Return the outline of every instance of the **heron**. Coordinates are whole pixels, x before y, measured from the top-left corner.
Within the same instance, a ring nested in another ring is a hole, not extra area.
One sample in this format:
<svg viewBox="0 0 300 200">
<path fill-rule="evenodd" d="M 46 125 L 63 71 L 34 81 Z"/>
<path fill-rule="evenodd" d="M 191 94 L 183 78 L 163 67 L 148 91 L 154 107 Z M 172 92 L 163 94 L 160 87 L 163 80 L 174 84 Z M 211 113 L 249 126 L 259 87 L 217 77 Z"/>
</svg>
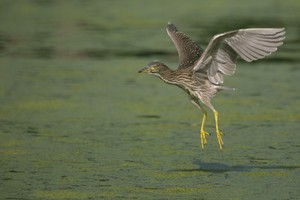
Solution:
<svg viewBox="0 0 300 200">
<path fill-rule="evenodd" d="M 214 116 L 216 134 L 220 150 L 222 150 L 224 145 L 222 137 L 224 135 L 219 128 L 219 116 L 218 112 L 211 103 L 211 99 L 220 91 L 225 90 L 235 90 L 235 88 L 223 85 L 224 79 L 224 75 L 231 76 L 236 72 L 236 61 L 238 56 L 245 61 L 250 62 L 263 58 L 276 51 L 278 46 L 282 45 L 285 38 L 285 28 L 256 28 L 240 29 L 222 33 L 213 36 L 205 49 L 198 45 L 184 33 L 179 31 L 173 23 L 169 22 L 166 28 L 167 33 L 176 47 L 179 58 L 179 67 L 175 70 L 171 69 L 165 64 L 157 60 L 151 62 L 145 67 L 138 72 L 152 74 L 158 77 L 166 83 L 177 86 L 184 90 L 188 95 L 191 103 L 203 112 L 203 116 L 201 120 L 200 134 L 201 146 L 202 150 L 207 144 L 206 136 L 210 134 L 204 129 L 207 116 L 207 112 L 203 105 L 207 106 L 213 112 Z"/>
</svg>

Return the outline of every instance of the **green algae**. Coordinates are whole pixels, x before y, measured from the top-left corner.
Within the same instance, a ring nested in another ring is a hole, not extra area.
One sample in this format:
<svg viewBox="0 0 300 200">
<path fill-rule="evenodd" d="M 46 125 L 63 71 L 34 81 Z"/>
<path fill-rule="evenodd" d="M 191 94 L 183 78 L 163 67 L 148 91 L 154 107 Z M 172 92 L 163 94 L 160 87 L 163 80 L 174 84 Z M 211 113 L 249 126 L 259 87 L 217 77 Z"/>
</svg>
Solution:
<svg viewBox="0 0 300 200">
<path fill-rule="evenodd" d="M 112 1 L 75 1 L 71 4 L 61 1 L 27 1 L 21 2 L 1 1 L 0 56 L 0 199 L 294 199 L 299 198 L 299 138 L 300 104 L 299 77 L 298 12 L 300 4 L 296 1 L 279 2 L 270 0 L 262 2 L 210 1 L 190 1 L 183 4 L 179 1 L 168 1 L 164 4 L 157 0 L 148 2 L 146 10 L 143 2 L 135 0 L 130 2 Z M 202 115 L 189 101 L 187 95 L 176 87 L 164 84 L 156 77 L 141 75 L 136 72 L 151 60 L 158 59 L 175 68 L 177 64 L 176 50 L 163 28 L 169 19 L 180 29 L 205 46 L 213 35 L 220 32 L 247 27 L 286 27 L 287 35 L 285 44 L 268 59 L 247 64 L 239 59 L 235 76 L 225 78 L 225 85 L 237 87 L 236 92 L 222 91 L 212 101 L 220 116 L 220 128 L 224 133 L 225 149 L 220 153 L 216 140 L 213 114 L 208 110 L 206 130 L 211 133 L 206 148 L 201 151 L 199 133 Z"/>
<path fill-rule="evenodd" d="M 280 171 L 274 172 L 262 171 L 258 171 L 256 172 L 248 172 L 243 174 L 243 176 L 258 177 L 264 178 L 267 177 L 288 177 L 289 175 L 289 173 Z"/>
<path fill-rule="evenodd" d="M 45 199 L 84 199 L 95 198 L 95 193 L 90 192 L 80 192 L 69 190 L 59 190 L 55 191 L 38 191 L 34 193 L 33 197 L 38 198 Z"/>
</svg>

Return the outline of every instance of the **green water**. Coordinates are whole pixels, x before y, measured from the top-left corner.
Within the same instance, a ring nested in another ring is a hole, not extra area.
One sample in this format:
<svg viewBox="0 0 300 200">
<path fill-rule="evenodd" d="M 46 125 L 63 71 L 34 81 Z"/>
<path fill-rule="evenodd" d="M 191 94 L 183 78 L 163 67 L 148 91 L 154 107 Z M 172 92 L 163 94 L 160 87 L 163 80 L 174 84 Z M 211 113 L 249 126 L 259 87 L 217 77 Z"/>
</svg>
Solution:
<svg viewBox="0 0 300 200">
<path fill-rule="evenodd" d="M 300 91 L 299 87 L 300 69 L 299 61 L 300 5 L 299 1 L 253 1 L 245 3 L 231 0 L 195 1 L 57 1 L 6 1 L 2 0 L 0 4 L 0 199 L 198 199 L 298 199 L 300 195 L 300 139 L 299 135 L 300 121 Z M 267 59 L 249 64 L 239 59 L 236 75 L 226 78 L 225 84 L 239 88 L 234 92 L 220 92 L 212 102 L 220 114 L 220 127 L 224 134 L 225 149 L 220 153 L 215 134 L 212 113 L 209 112 L 206 130 L 211 133 L 204 151 L 200 148 L 199 130 L 202 114 L 190 103 L 186 94 L 177 88 L 164 84 L 155 77 L 138 74 L 138 70 L 154 59 L 159 59 L 176 69 L 177 61 L 176 51 L 165 31 L 165 25 L 170 20 L 204 47 L 214 34 L 235 29 L 249 27 L 286 27 L 287 35 L 285 43 L 277 52 Z"/>
</svg>

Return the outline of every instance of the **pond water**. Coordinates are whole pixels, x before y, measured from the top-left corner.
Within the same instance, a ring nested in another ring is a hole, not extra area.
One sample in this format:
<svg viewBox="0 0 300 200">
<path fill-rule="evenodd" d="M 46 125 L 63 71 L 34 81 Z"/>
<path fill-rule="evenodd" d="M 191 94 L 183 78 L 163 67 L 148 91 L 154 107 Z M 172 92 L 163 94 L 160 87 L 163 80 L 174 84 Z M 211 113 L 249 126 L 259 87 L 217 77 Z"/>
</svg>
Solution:
<svg viewBox="0 0 300 200">
<path fill-rule="evenodd" d="M 300 95 L 299 82 L 300 74 L 299 55 L 300 51 L 299 2 L 291 0 L 281 1 L 272 0 L 244 2 L 214 0 L 196 1 L 146 1 L 36 1 L 7 1 L 0 1 L 0 199 L 298 199 L 300 182 Z M 220 115 L 220 127 L 224 134 L 225 149 L 221 152 L 218 147 L 212 113 L 208 112 L 207 131 L 211 133 L 205 150 L 200 149 L 199 129 L 202 115 L 189 101 L 187 95 L 176 87 L 166 85 L 155 77 L 136 73 L 151 60 L 159 59 L 175 69 L 177 65 L 177 56 L 175 48 L 165 31 L 166 24 L 170 19 L 176 26 L 205 47 L 214 34 L 241 28 L 254 27 L 286 27 L 287 37 L 284 45 L 267 59 L 251 63 L 238 60 L 238 70 L 234 76 L 225 78 L 225 85 L 237 87 L 237 91 L 219 93 L 212 101 Z"/>
</svg>

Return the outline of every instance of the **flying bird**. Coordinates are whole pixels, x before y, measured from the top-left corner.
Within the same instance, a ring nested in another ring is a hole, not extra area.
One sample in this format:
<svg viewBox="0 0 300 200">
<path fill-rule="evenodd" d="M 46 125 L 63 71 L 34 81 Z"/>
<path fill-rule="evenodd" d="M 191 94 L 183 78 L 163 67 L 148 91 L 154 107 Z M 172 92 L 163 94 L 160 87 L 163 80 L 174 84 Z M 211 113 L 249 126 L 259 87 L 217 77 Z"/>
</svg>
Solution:
<svg viewBox="0 0 300 200">
<path fill-rule="evenodd" d="M 222 139 L 223 133 L 219 130 L 218 112 L 212 105 L 211 100 L 219 91 L 226 90 L 235 90 L 235 88 L 228 87 L 223 85 L 224 75 L 230 76 L 234 74 L 236 70 L 236 61 L 238 56 L 247 62 L 251 62 L 265 57 L 276 51 L 278 46 L 282 45 L 285 38 L 285 28 L 257 28 L 241 29 L 227 32 L 215 35 L 210 41 L 208 45 L 205 49 L 198 45 L 184 33 L 178 31 L 175 25 L 169 22 L 166 28 L 168 34 L 176 47 L 179 57 L 179 65 L 177 70 L 172 70 L 165 64 L 159 61 L 152 61 L 144 68 L 138 72 L 142 72 L 155 75 L 168 84 L 175 85 L 186 91 L 190 99 L 191 103 L 195 105 L 198 109 L 202 110 L 203 114 L 200 131 L 201 146 L 203 150 L 207 142 L 206 136 L 210 134 L 204 130 L 205 122 L 207 117 L 207 113 L 202 104 L 211 109 L 214 115 L 216 134 L 220 150 L 222 150 L 224 143 Z"/>
</svg>

